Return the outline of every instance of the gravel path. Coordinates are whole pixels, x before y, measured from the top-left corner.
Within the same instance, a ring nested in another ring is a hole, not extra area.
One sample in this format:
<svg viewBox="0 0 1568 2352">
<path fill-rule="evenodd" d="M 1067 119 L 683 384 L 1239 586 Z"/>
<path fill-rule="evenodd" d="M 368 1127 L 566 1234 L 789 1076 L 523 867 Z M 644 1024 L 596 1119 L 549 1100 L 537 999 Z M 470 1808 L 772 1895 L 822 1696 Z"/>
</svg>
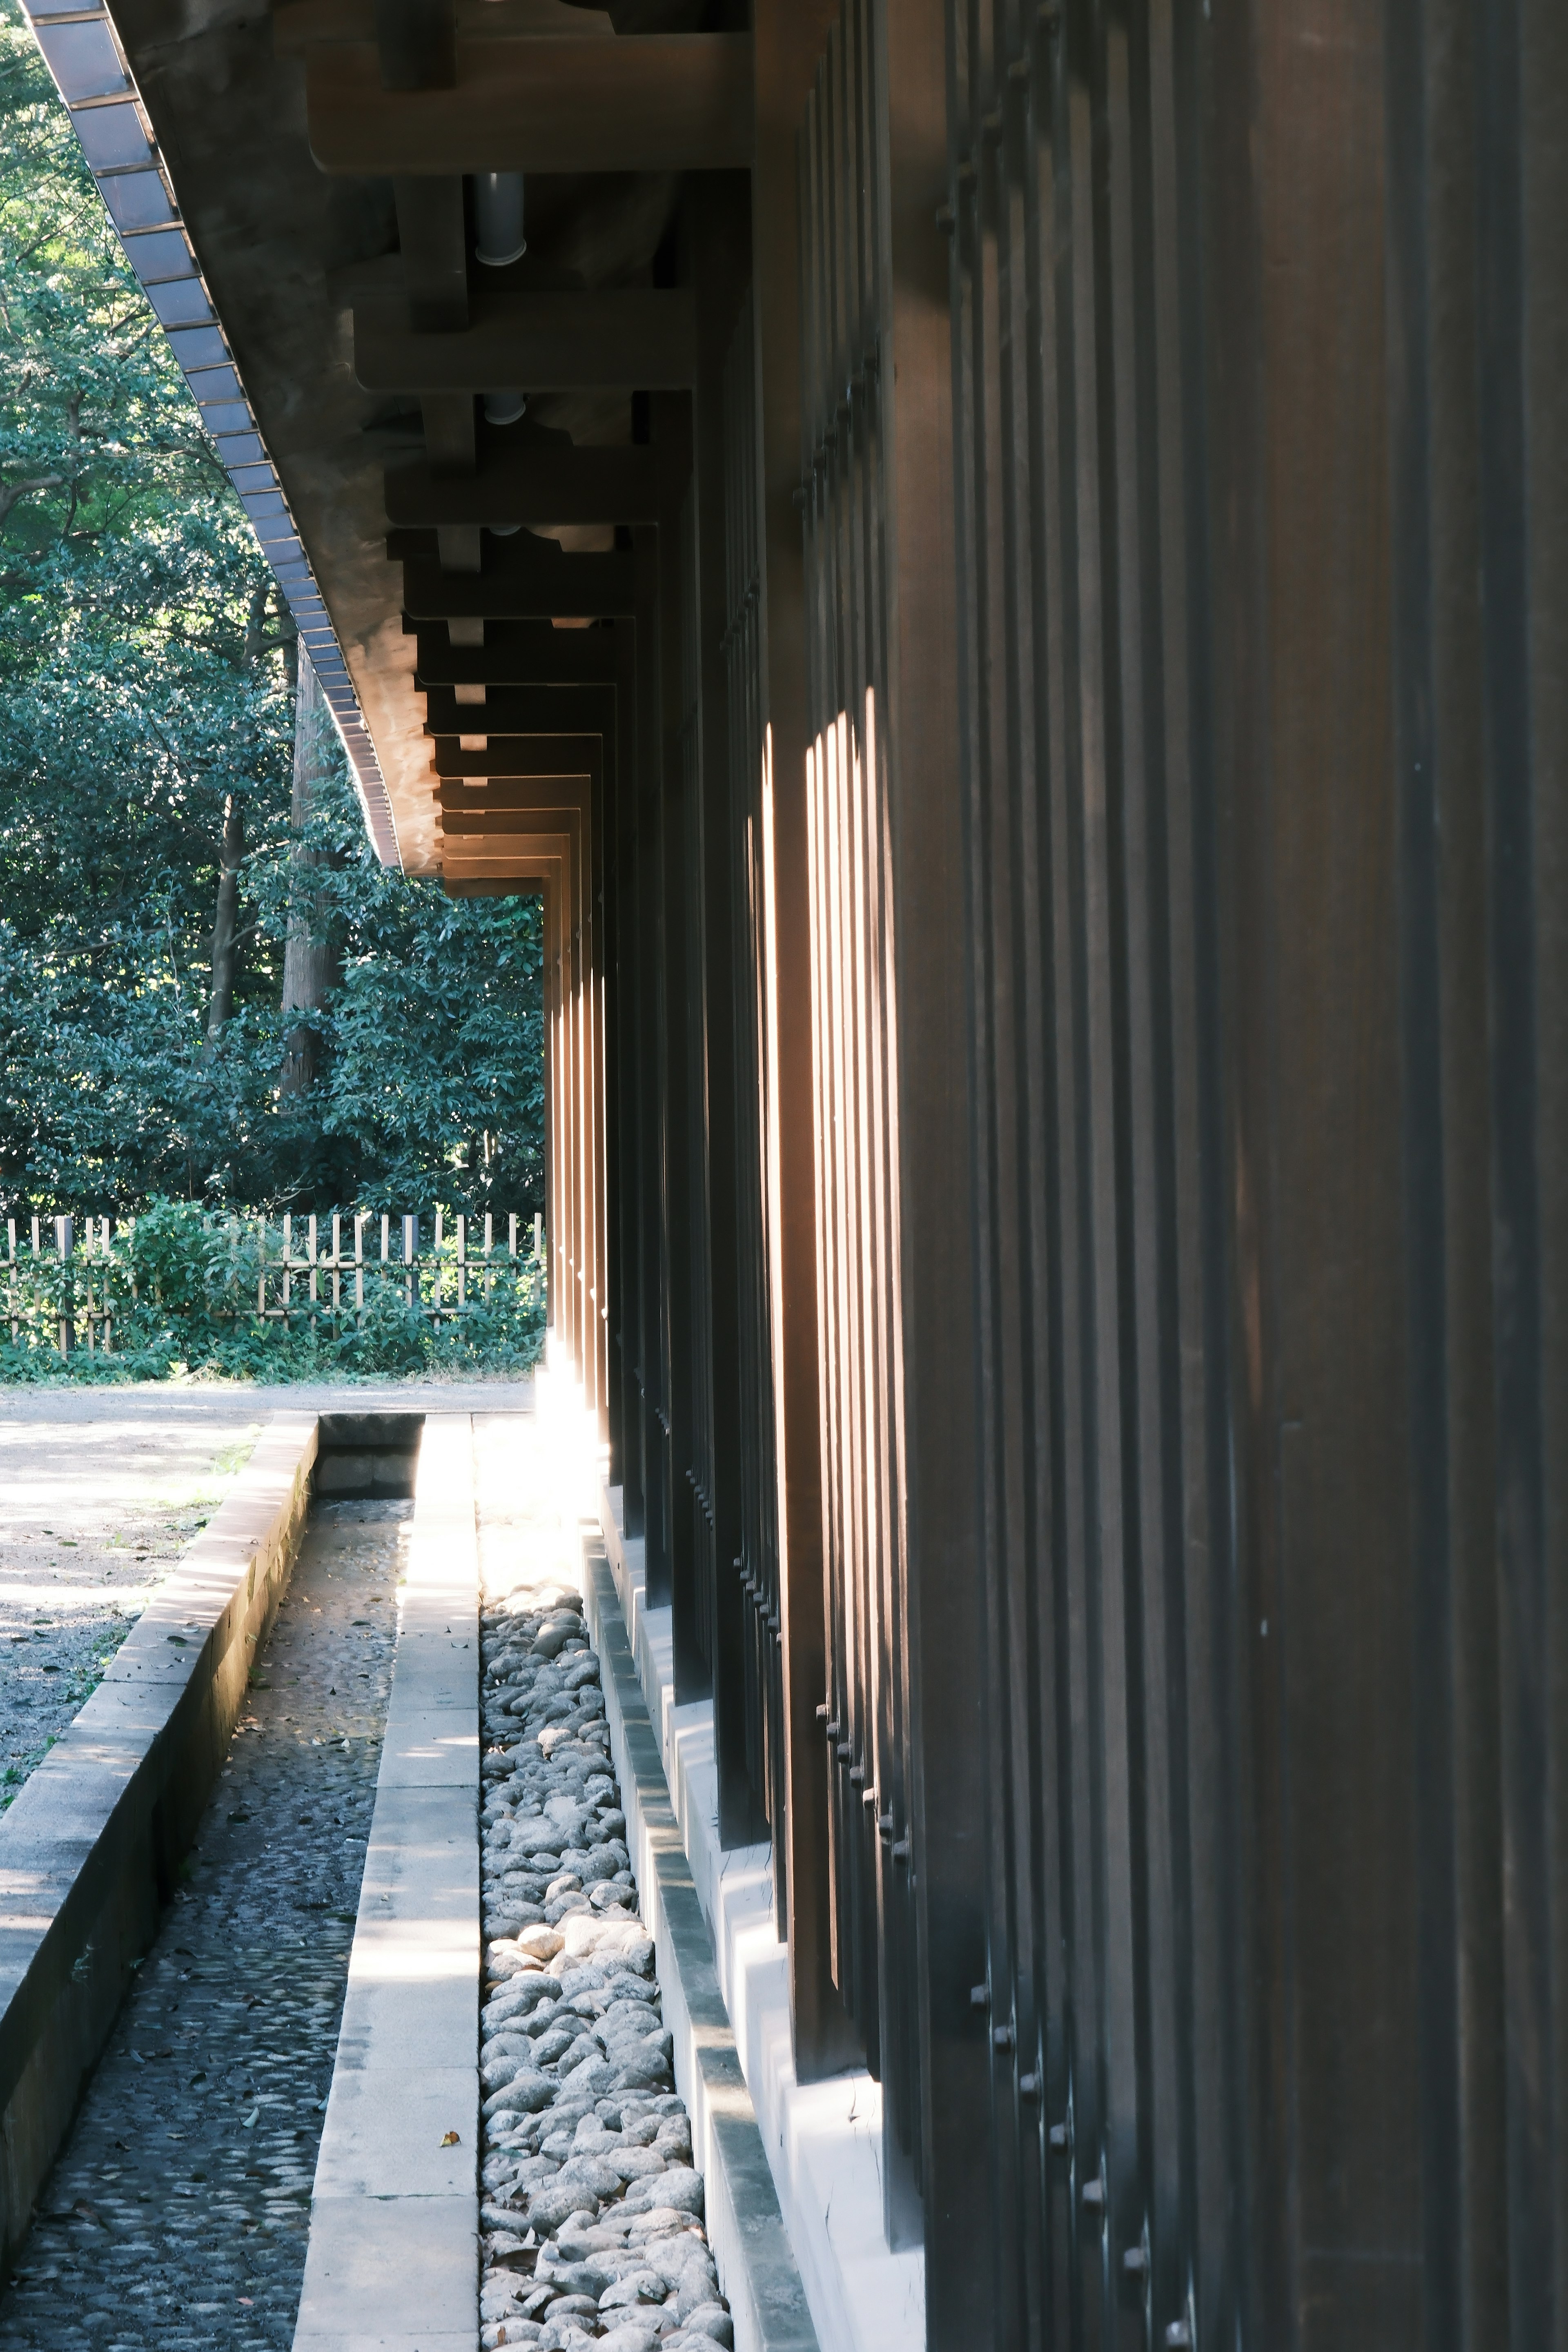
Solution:
<svg viewBox="0 0 1568 2352">
<path fill-rule="evenodd" d="M 528 1472 L 527 1454 L 540 1440 L 531 1422 L 508 1433 L 479 1428 L 484 1773 L 482 1871 L 488 1990 L 480 2028 L 484 2099 L 482 2347 L 535 2345 L 557 2352 L 594 2342 L 604 2352 L 710 2352 L 734 2340 L 702 2228 L 703 2182 L 692 2167 L 689 2120 L 672 2085 L 669 2037 L 662 2026 L 652 1943 L 641 1923 L 609 1747 L 597 1661 L 587 1642 L 575 1583 L 558 1572 L 569 1531 L 537 1514 L 553 1485 Z"/>
<path fill-rule="evenodd" d="M 0 2352 L 209 2352 L 207 2347 L 287 2348 L 292 2342 L 321 2116 L 331 2073 L 379 1758 L 395 1637 L 397 1566 L 412 1505 L 381 1501 L 317 1508 L 227 1763 L 162 1931 L 125 2004 L 63 2154 L 46 2186 L 21 2265 L 0 2296 Z"/>
</svg>

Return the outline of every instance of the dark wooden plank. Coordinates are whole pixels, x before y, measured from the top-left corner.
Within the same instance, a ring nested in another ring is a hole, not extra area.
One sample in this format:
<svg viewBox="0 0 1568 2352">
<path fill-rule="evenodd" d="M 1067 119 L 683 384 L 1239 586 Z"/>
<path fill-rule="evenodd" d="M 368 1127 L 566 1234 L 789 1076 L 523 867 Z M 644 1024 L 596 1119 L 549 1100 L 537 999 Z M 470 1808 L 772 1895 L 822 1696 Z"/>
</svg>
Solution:
<svg viewBox="0 0 1568 2352">
<path fill-rule="evenodd" d="M 354 372 L 361 387 L 369 392 L 478 393 L 511 385 L 531 393 L 598 389 L 681 389 L 690 384 L 694 365 L 694 323 L 689 295 L 683 289 L 629 289 L 612 292 L 570 293 L 482 292 L 470 299 L 469 325 L 462 331 L 423 334 L 411 328 L 398 300 L 382 296 L 364 299 L 353 310 Z"/>
<path fill-rule="evenodd" d="M 477 404 L 473 396 L 467 394 L 434 394 L 424 396 L 420 404 L 426 455 L 425 464 L 452 471 L 468 471 L 474 467 L 477 456 Z"/>
<path fill-rule="evenodd" d="M 572 836 L 557 828 L 552 830 L 548 822 L 549 813 L 467 808 L 443 811 L 441 827 L 443 841 L 477 837 L 504 840 L 526 846 L 530 855 L 564 855 Z"/>
<path fill-rule="evenodd" d="M 386 91 L 452 89 L 456 79 L 456 17 L 451 0 L 374 0 L 374 24 L 381 85 Z"/>
<path fill-rule="evenodd" d="M 515 685 L 552 691 L 558 688 L 616 684 L 620 658 L 616 630 L 604 626 L 589 629 L 551 628 L 547 617 L 542 626 L 500 622 L 487 628 L 486 642 L 480 646 L 454 646 L 441 625 L 414 625 L 416 637 L 416 678 L 420 685 L 484 684 L 488 686 Z"/>
<path fill-rule="evenodd" d="M 453 686 L 426 686 L 426 732 L 538 736 L 595 736 L 602 740 L 615 726 L 614 690 L 595 686 L 499 686 L 486 688 L 483 704 L 458 703 Z"/>
<path fill-rule="evenodd" d="M 435 794 L 437 805 L 443 810 L 485 809 L 534 814 L 560 809 L 590 810 L 593 804 L 594 778 L 581 775 L 539 775 L 473 782 L 458 778 L 443 779 Z"/>
<path fill-rule="evenodd" d="M 374 44 L 377 40 L 378 0 L 281 0 L 269 15 L 274 53 L 278 57 L 303 57 L 314 47 L 326 43 Z M 449 0 L 458 38 L 535 36 L 539 22 L 536 0 Z M 584 19 L 584 37 L 615 37 L 606 24 L 597 26 L 592 16 Z"/>
<path fill-rule="evenodd" d="M 578 448 L 564 436 L 551 435 L 526 441 L 527 419 L 515 427 L 488 430 L 475 471 L 464 478 L 426 462 L 388 467 L 384 479 L 386 512 L 394 526 L 624 524 L 658 521 L 669 507 L 670 496 L 652 450 L 645 448 Z"/>
<path fill-rule="evenodd" d="M 478 575 L 447 573 L 431 559 L 410 560 L 404 564 L 404 606 L 415 620 L 596 617 L 627 615 L 637 610 L 633 559 L 617 554 L 558 554 L 555 562 L 494 575 L 489 569 Z"/>
<path fill-rule="evenodd" d="M 420 333 L 463 331 L 469 323 L 467 247 L 463 183 L 458 178 L 413 177 L 400 174 L 394 181 L 405 303 L 404 322 L 408 330 Z"/>
<path fill-rule="evenodd" d="M 307 106 L 310 149 L 319 165 L 328 173 L 381 175 L 407 171 L 432 173 L 511 170 L 540 173 L 670 172 L 743 167 L 752 160 L 751 42 L 744 35 L 676 34 L 607 41 L 591 37 L 458 39 L 452 87 L 390 91 L 384 86 L 376 49 L 360 43 L 311 45 L 307 54 Z"/>
<path fill-rule="evenodd" d="M 432 738 L 433 768 L 439 777 L 475 778 L 555 775 L 592 775 L 598 763 L 597 739 L 512 736 L 500 739 L 483 750 L 459 748 L 459 739 L 449 735 Z"/>
</svg>

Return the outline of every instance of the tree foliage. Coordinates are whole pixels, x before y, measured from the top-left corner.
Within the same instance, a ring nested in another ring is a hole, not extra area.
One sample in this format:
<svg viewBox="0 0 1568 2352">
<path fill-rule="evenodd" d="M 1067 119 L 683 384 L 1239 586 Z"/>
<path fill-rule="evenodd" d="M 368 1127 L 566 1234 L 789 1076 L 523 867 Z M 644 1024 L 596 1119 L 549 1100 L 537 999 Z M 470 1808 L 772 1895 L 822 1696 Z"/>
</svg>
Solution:
<svg viewBox="0 0 1568 2352">
<path fill-rule="evenodd" d="M 312 826 L 326 868 L 315 877 L 343 975 L 321 1014 L 321 1075 L 303 1096 L 280 1093 L 280 988 L 295 850 L 289 825 L 293 717 L 291 629 L 246 517 L 100 202 L 68 121 L 14 0 L 0 0 L 0 1194 L 11 1208 L 125 1213 L 162 1196 L 218 1203 L 532 1211 L 542 1204 L 541 927 L 532 900 L 448 901 L 437 887 L 382 870 L 368 844 L 337 741 Z M 226 806 L 243 802 L 245 838 L 233 1015 L 207 1038 L 213 927 Z"/>
</svg>

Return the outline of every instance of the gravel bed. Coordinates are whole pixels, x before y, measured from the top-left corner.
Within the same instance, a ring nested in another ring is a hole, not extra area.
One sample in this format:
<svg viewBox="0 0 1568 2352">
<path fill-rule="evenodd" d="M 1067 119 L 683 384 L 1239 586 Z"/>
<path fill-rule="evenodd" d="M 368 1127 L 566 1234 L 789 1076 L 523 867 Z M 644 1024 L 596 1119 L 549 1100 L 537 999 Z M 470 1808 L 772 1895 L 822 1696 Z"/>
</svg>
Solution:
<svg viewBox="0 0 1568 2352">
<path fill-rule="evenodd" d="M 382 1501 L 317 1507 L 217 1788 L 155 1945 L 136 1977 L 40 2204 L 16 2273 L 0 2294 L 0 2352 L 253 2352 L 291 2346 L 303 2271 L 315 2162 L 335 2052 L 396 1641 L 396 1579 L 411 1504 Z"/>
<path fill-rule="evenodd" d="M 482 1873 L 488 1995 L 480 2023 L 483 2105 L 481 2347 L 531 2345 L 554 2352 L 594 2342 L 604 2352 L 710 2352 L 734 2340 L 702 2226 L 703 2182 L 693 2167 L 689 2119 L 671 2084 L 670 2038 L 662 2024 L 652 1942 L 641 1922 L 609 1746 L 597 1661 L 586 1641 L 580 1596 L 568 1584 L 532 1581 L 482 1613 L 485 1732 Z"/>
</svg>

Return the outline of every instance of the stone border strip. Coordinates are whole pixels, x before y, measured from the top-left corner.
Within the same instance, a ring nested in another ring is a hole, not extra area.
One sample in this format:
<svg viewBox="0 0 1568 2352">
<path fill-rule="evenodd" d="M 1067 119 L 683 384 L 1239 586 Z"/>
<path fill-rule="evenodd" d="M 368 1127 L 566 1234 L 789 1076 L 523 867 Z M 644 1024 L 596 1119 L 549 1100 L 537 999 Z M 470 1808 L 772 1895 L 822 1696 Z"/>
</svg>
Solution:
<svg viewBox="0 0 1568 2352">
<path fill-rule="evenodd" d="M 584 1559 L 584 1596 L 593 1645 L 598 1654 L 615 1761 L 645 1924 L 654 1936 L 664 2021 L 672 2036 L 675 2078 L 690 2119 L 695 2161 L 704 2176 L 707 2233 L 733 2321 L 736 2352 L 818 2352 L 818 2340 L 788 2236 L 716 1970 L 710 1937 L 686 1854 L 609 1560 L 590 1538 Z"/>
<path fill-rule="evenodd" d="M 643 1544 L 623 1533 L 619 1491 L 593 1477 L 598 1538 L 605 1548 L 617 1611 L 655 1742 L 680 1853 L 716 1963 L 716 1990 L 754 2107 L 777 2200 L 824 2352 L 922 2352 L 926 2340 L 923 2250 L 888 2248 L 883 2217 L 880 2087 L 863 2068 L 806 2086 L 795 2079 L 786 1952 L 776 1934 L 771 1852 L 766 1845 L 726 1851 L 719 1847 L 711 1701 L 675 1706 L 670 1612 L 647 1608 Z"/>
<path fill-rule="evenodd" d="M 243 1707 L 253 1655 L 267 1636 L 293 1566 L 306 1517 L 317 1441 L 315 1414 L 279 1414 L 269 1423 L 216 1516 L 160 1587 L 84 1707 L 30 1776 L 0 1822 L 0 2276 L 10 2267 L 28 2227 L 34 2200 L 58 2151 L 124 1995 L 132 1968 L 151 1946 Z"/>
<path fill-rule="evenodd" d="M 293 2352 L 476 2352 L 479 2336 L 479 1575 L 472 1419 L 468 1414 L 428 1413 L 423 1426 L 410 1551 L 384 1747 L 334 2069 L 316 2169 L 308 2252 Z"/>
</svg>

